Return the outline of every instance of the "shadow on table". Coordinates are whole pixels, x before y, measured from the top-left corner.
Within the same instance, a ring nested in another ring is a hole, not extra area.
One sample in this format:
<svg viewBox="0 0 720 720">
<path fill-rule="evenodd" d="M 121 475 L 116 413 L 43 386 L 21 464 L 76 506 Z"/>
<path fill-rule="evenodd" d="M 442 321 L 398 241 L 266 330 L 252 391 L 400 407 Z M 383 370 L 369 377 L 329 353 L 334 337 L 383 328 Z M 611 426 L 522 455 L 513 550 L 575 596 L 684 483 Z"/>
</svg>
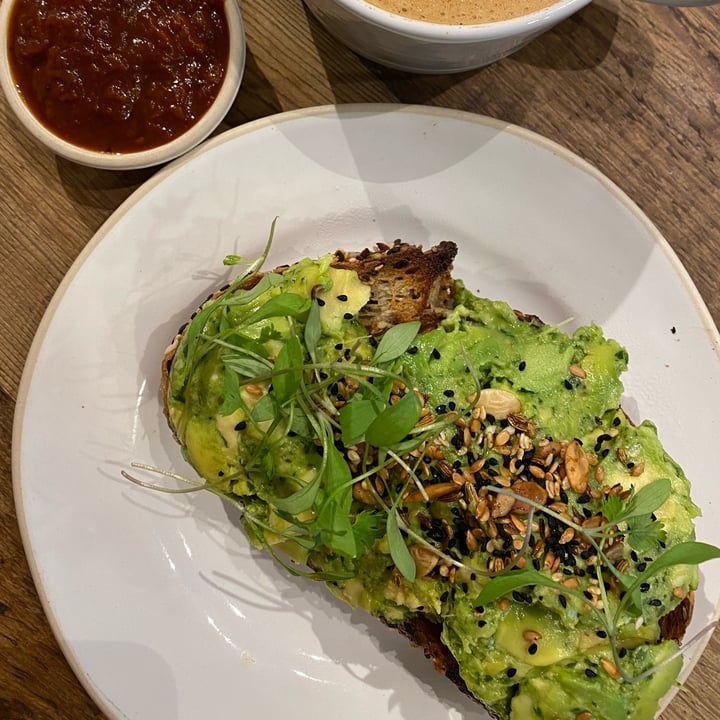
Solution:
<svg viewBox="0 0 720 720">
<path fill-rule="evenodd" d="M 386 85 L 388 96 L 379 100 L 409 103 L 427 103 L 456 86 L 468 82 L 479 84 L 496 76 L 506 63 L 516 63 L 556 71 L 574 71 L 590 69 L 600 64 L 610 49 L 617 26 L 618 16 L 614 9 L 592 3 L 563 22 L 534 40 L 529 45 L 504 60 L 473 71 L 444 75 L 421 75 L 390 69 L 359 56 L 331 36 L 306 8 L 310 30 L 338 103 L 358 102 L 357 87 L 351 80 L 357 73 L 369 73 Z"/>
</svg>

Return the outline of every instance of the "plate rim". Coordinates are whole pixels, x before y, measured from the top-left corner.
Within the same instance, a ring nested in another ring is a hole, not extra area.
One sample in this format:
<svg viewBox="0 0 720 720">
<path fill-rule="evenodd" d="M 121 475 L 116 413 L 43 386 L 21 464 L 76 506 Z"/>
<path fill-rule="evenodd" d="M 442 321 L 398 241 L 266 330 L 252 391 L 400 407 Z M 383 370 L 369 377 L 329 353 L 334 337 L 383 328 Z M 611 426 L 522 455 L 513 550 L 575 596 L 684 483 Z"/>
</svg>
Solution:
<svg viewBox="0 0 720 720">
<path fill-rule="evenodd" d="M 62 301 L 78 273 L 112 230 L 143 198 L 181 168 L 216 148 L 243 136 L 272 126 L 304 121 L 311 118 L 326 116 L 338 122 L 357 119 L 365 116 L 400 112 L 465 122 L 488 127 L 528 142 L 568 163 L 595 180 L 630 212 L 652 239 L 653 245 L 662 251 L 682 285 L 701 321 L 714 355 L 720 362 L 720 334 L 706 303 L 675 250 L 637 203 L 617 184 L 595 166 L 567 147 L 533 130 L 490 116 L 457 109 L 417 104 L 395 103 L 344 103 L 313 106 L 285 111 L 253 120 L 231 128 L 210 138 L 186 154 L 166 165 L 136 188 L 105 220 L 79 252 L 56 288 L 36 329 L 25 360 L 18 388 L 11 435 L 11 463 L 12 489 L 16 516 L 25 555 L 41 605 L 54 637 L 78 681 L 103 713 L 114 719 L 125 718 L 125 713 L 114 705 L 91 681 L 61 630 L 41 577 L 39 562 L 33 549 L 25 512 L 21 466 L 23 435 L 28 399 L 39 354 Z M 708 632 L 695 649 L 695 662 L 681 673 L 679 681 L 685 681 L 714 633 Z M 720 617 L 720 597 L 715 608 L 713 618 L 716 622 Z M 676 693 L 675 689 L 666 695 L 663 710 Z"/>
</svg>

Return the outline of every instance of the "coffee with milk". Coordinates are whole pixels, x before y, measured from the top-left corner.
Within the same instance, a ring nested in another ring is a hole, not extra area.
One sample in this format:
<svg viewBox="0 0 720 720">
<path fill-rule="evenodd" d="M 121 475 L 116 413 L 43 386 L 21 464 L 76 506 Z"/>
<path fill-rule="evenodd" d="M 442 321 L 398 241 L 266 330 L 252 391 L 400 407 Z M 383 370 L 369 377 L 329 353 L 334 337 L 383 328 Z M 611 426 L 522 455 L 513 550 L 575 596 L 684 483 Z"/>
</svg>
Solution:
<svg viewBox="0 0 720 720">
<path fill-rule="evenodd" d="M 371 4 L 388 11 L 412 19 L 441 24 L 460 25 L 468 25 L 500 21 L 528 14 L 552 5 L 555 0 L 368 0 Z"/>
</svg>

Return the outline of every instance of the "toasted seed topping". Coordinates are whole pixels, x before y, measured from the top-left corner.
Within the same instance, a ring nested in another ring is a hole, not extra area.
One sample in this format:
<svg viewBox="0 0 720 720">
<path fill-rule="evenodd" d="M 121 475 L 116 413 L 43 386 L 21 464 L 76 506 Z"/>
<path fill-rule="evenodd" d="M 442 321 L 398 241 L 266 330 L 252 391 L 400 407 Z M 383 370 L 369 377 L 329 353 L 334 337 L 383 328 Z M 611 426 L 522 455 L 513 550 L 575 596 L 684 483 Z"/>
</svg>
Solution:
<svg viewBox="0 0 720 720">
<path fill-rule="evenodd" d="M 574 364 L 569 366 L 569 372 L 575 377 L 583 379 L 587 377 L 586 371 L 581 367 Z"/>
<path fill-rule="evenodd" d="M 605 658 L 601 658 L 600 662 L 602 666 L 605 671 L 611 678 L 616 679 L 620 678 L 620 672 L 616 665 L 610 661 Z"/>
</svg>

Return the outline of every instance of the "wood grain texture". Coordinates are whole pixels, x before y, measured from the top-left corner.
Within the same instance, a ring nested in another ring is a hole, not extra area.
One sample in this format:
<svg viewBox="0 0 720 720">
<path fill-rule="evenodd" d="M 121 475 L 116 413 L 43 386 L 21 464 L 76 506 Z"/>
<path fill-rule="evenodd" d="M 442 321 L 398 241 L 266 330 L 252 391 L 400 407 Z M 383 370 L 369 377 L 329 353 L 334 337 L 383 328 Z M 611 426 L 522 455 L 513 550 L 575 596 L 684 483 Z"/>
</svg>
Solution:
<svg viewBox="0 0 720 720">
<path fill-rule="evenodd" d="M 247 68 L 239 96 L 220 130 L 277 112 L 326 103 L 399 102 L 451 107 L 487 115 L 531 129 L 572 150 L 602 171 L 633 199 L 667 239 L 685 265 L 717 323 L 720 318 L 720 124 L 717 111 L 720 94 L 720 9 L 673 9 L 632 0 L 598 0 L 510 58 L 477 71 L 449 76 L 416 76 L 385 69 L 359 57 L 335 42 L 313 19 L 299 0 L 241 0 L 248 42 Z M 3 98 L 0 102 L 0 414 L 0 720 L 95 720 L 103 717 L 69 668 L 46 620 L 23 553 L 12 496 L 10 449 L 13 413 L 24 362 L 44 310 L 72 262 L 104 221 L 153 171 L 114 173 L 83 168 L 57 158 L 36 144 L 16 122 Z M 720 632 L 716 632 L 685 689 L 663 715 L 663 720 L 720 717 Z"/>
</svg>

